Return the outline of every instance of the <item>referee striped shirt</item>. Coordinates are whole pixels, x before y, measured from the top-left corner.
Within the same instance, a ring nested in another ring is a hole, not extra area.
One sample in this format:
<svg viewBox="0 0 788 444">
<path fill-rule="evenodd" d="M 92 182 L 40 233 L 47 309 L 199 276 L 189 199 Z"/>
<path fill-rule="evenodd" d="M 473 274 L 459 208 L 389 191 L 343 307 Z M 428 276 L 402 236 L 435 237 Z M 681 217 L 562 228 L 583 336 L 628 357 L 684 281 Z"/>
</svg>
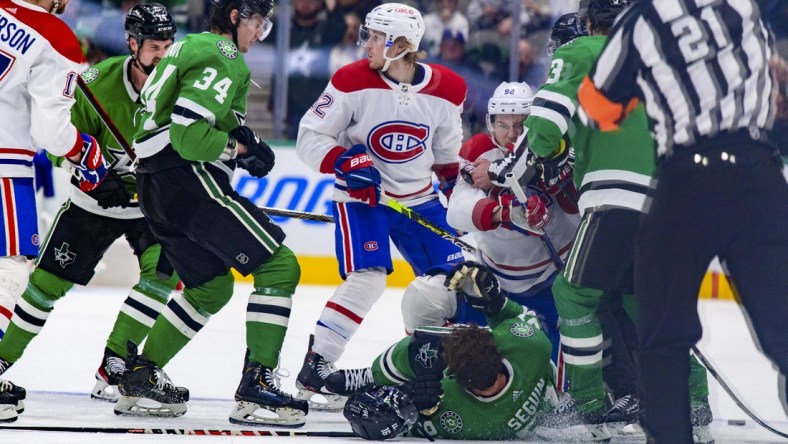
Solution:
<svg viewBox="0 0 788 444">
<path fill-rule="evenodd" d="M 601 130 L 614 130 L 629 111 L 641 100 L 645 102 L 659 156 L 667 157 L 726 133 L 742 134 L 756 140 L 763 138 L 773 122 L 771 98 L 774 83 L 768 65 L 772 53 L 771 40 L 753 0 L 642 0 L 635 3 L 619 17 L 595 66 L 583 82 L 578 95 L 583 120 L 596 123 Z"/>
</svg>

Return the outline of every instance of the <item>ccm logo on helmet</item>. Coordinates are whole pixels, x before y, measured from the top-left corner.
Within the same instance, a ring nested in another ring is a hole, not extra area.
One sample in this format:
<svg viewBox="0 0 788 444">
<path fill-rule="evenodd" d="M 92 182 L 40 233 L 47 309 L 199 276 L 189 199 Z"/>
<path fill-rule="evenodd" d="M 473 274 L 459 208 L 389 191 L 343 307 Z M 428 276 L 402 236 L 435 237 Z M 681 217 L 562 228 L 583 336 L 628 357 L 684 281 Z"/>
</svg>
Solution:
<svg viewBox="0 0 788 444">
<path fill-rule="evenodd" d="M 426 142 L 430 133 L 429 126 L 403 121 L 383 122 L 371 130 L 367 139 L 367 145 L 375 156 L 388 163 L 405 163 L 418 157 L 426 151 Z"/>
<path fill-rule="evenodd" d="M 409 8 L 404 8 L 398 7 L 393 10 L 396 13 L 413 14 L 416 12 L 415 11 Z"/>
</svg>

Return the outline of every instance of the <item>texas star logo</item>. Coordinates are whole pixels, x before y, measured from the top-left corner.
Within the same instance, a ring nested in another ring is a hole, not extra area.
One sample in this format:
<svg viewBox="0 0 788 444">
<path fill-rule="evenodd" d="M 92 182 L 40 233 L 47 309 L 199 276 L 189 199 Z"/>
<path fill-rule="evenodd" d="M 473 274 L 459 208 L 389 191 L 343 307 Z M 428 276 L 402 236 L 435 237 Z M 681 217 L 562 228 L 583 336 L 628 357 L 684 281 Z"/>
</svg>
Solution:
<svg viewBox="0 0 788 444">
<path fill-rule="evenodd" d="M 90 83 L 96 79 L 98 77 L 99 73 L 98 69 L 94 68 L 90 68 L 85 70 L 81 73 L 81 76 L 85 82 L 86 83 Z"/>
<path fill-rule="evenodd" d="M 427 342 L 419 348 L 415 359 L 422 367 L 427 368 L 433 368 L 433 364 L 438 358 L 438 351 L 435 347 L 431 347 L 431 343 Z"/>
<path fill-rule="evenodd" d="M 441 415 L 439 420 L 441 427 L 449 433 L 454 434 L 459 433 L 462 429 L 464 424 L 462 418 L 456 412 L 452 411 L 446 411 Z"/>
<path fill-rule="evenodd" d="M 415 159 L 423 154 L 426 150 L 426 142 L 430 134 L 429 126 L 403 121 L 392 121 L 382 123 L 372 129 L 367 138 L 367 145 L 375 156 L 387 163 L 404 163 Z"/>
<path fill-rule="evenodd" d="M 238 50 L 236 46 L 231 42 L 221 40 L 217 42 L 217 46 L 220 51 L 223 55 L 229 59 L 233 59 L 237 58 L 238 54 Z"/>
<path fill-rule="evenodd" d="M 534 333 L 534 329 L 530 326 L 524 323 L 513 323 L 509 329 L 510 333 L 518 337 L 531 337 Z"/>
<path fill-rule="evenodd" d="M 58 248 L 54 248 L 55 257 L 55 261 L 57 261 L 64 270 L 68 265 L 74 262 L 76 258 L 76 254 L 70 251 L 69 250 L 69 244 L 65 242 Z"/>
</svg>

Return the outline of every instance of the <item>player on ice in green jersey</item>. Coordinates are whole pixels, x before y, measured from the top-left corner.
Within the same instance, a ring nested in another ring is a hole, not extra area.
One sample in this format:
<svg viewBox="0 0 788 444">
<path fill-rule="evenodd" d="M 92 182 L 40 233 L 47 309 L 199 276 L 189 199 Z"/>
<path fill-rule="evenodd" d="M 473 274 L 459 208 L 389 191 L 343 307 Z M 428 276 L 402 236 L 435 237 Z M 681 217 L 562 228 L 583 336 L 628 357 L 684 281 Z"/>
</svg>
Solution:
<svg viewBox="0 0 788 444">
<path fill-rule="evenodd" d="M 117 400 L 117 385 L 123 372 L 127 341 L 141 342 L 179 280 L 170 270 L 163 270 L 168 276 L 165 280 L 156 275 L 161 249 L 154 238 L 134 198 L 135 177 L 130 170 L 130 160 L 82 94 L 78 93 L 70 114 L 72 122 L 79 130 L 95 136 L 104 157 L 112 166 L 101 185 L 90 191 L 83 192 L 74 178 L 69 198 L 58 212 L 38 258 L 28 286 L 17 305 L 18 313 L 0 344 L 0 373 L 20 358 L 28 345 L 42 329 L 57 300 L 64 296 L 75 284 L 86 285 L 92 278 L 97 265 L 111 244 L 121 236 L 125 237 L 137 258 L 140 270 L 139 280 L 127 296 L 108 339 L 101 364 L 98 369 L 92 397 L 112 401 Z M 150 73 L 172 43 L 176 32 L 175 22 L 165 7 L 158 3 L 134 6 L 127 15 L 125 22 L 127 41 L 131 55 L 110 58 L 84 71 L 82 77 L 125 138 L 131 141 L 134 131 L 133 117 L 139 107 L 138 93 Z M 69 168 L 71 163 L 47 153 L 55 165 Z"/>
<path fill-rule="evenodd" d="M 235 281 L 230 268 L 254 278 L 254 290 L 249 296 L 246 312 L 246 336 L 247 354 L 230 421 L 243 424 L 303 426 L 308 405 L 279 390 L 275 371 L 289 320 L 292 297 L 300 277 L 300 268 L 293 252 L 283 244 L 285 233 L 259 208 L 234 190 L 230 182 L 235 165 L 245 169 L 254 177 L 265 177 L 274 165 L 274 151 L 244 124 L 251 74 L 242 55 L 270 33 L 273 0 L 213 0 L 208 21 L 212 32 L 187 35 L 168 50 L 141 92 L 143 110 L 138 116 L 134 145 L 139 160 L 137 186 L 141 209 L 171 263 L 184 283 L 183 295 L 173 297 L 156 320 L 140 354 L 132 343 L 119 390 L 122 395 L 115 408 L 117 414 L 177 416 L 185 413 L 189 390 L 174 386 L 162 369 L 231 298 Z"/>
</svg>

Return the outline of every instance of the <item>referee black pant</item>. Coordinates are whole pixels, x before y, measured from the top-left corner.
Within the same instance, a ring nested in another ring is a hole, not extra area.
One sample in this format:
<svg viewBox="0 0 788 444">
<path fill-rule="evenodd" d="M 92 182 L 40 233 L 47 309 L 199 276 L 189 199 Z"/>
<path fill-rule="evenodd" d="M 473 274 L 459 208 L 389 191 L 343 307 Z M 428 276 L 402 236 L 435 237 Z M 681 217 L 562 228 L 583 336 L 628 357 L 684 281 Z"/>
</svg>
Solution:
<svg viewBox="0 0 788 444">
<path fill-rule="evenodd" d="M 782 162 L 766 147 L 753 142 L 747 144 L 714 148 L 667 161 L 661 166 L 650 206 L 641 226 L 635 250 L 635 289 L 639 350 L 639 379 L 644 416 L 642 422 L 654 442 L 669 444 L 692 443 L 688 382 L 690 349 L 703 335 L 697 309 L 697 300 L 701 282 L 713 257 L 718 256 L 732 279 L 762 350 L 784 375 L 788 369 L 788 193 L 788 186 L 782 172 Z"/>
</svg>

